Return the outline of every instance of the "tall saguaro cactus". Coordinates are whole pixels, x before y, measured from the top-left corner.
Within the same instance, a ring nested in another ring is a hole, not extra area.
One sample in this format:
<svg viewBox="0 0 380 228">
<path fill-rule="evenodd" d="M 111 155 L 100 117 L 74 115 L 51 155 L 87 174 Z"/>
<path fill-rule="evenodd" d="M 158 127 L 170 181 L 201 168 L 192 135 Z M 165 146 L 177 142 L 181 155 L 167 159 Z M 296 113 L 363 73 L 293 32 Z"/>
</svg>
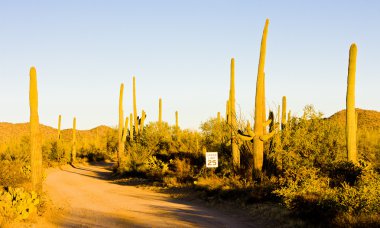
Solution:
<svg viewBox="0 0 380 228">
<path fill-rule="evenodd" d="M 144 110 L 142 110 L 142 114 L 140 120 L 139 119 L 140 129 L 140 133 L 142 133 L 143 132 L 144 124 L 146 116 L 146 114 Z"/>
<path fill-rule="evenodd" d="M 31 175 L 32 183 L 34 190 L 38 191 L 42 191 L 42 156 L 41 141 L 39 127 L 38 104 L 37 76 L 35 67 L 30 67 L 30 83 L 29 94 L 30 116 L 30 143 L 31 165 Z"/>
<path fill-rule="evenodd" d="M 286 104 L 286 96 L 283 96 L 282 99 L 282 112 L 281 119 L 282 117 L 281 122 L 281 129 L 284 130 L 286 126 L 287 121 L 286 116 L 287 114 L 286 107 L 287 109 Z"/>
<path fill-rule="evenodd" d="M 348 72 L 347 83 L 346 106 L 346 136 L 347 152 L 348 160 L 354 163 L 358 162 L 356 142 L 356 138 L 357 124 L 355 109 L 355 87 L 356 67 L 357 47 L 355 43 L 351 45 L 349 53 L 349 61 Z"/>
<path fill-rule="evenodd" d="M 159 98 L 159 117 L 158 122 L 160 126 L 162 123 L 162 100 L 163 99 Z"/>
<path fill-rule="evenodd" d="M 232 153 L 233 163 L 235 168 L 239 168 L 240 166 L 240 155 L 236 137 L 237 125 L 236 117 L 235 100 L 235 62 L 234 58 L 231 59 L 230 72 L 230 85 L 229 104 L 230 128 Z"/>
<path fill-rule="evenodd" d="M 76 146 L 77 142 L 76 137 L 76 118 L 74 117 L 73 121 L 72 138 L 72 149 L 71 158 L 71 162 L 73 165 L 76 161 Z"/>
<path fill-rule="evenodd" d="M 118 159 L 118 167 L 120 167 L 124 153 L 124 143 L 122 142 L 123 130 L 124 125 L 123 120 L 124 122 L 123 105 L 123 97 L 124 89 L 124 85 L 123 82 L 120 86 L 119 103 L 119 115 L 118 134 L 118 151 L 117 155 Z"/>
<path fill-rule="evenodd" d="M 129 119 L 127 116 L 125 119 L 125 125 L 123 131 L 122 139 L 122 143 L 125 144 L 127 135 L 128 133 L 128 129 Z"/>
<path fill-rule="evenodd" d="M 131 112 L 130 115 L 130 140 L 132 143 L 134 139 L 133 126 L 133 116 Z"/>
<path fill-rule="evenodd" d="M 269 19 L 267 19 L 265 25 L 262 38 L 261 45 L 259 62 L 258 69 L 256 86 L 255 109 L 254 137 L 253 160 L 254 164 L 253 165 L 255 171 L 261 171 L 263 164 L 263 154 L 264 146 L 263 142 L 269 138 L 274 134 L 274 130 L 271 134 L 264 134 L 264 126 L 268 124 L 263 121 L 265 101 L 263 101 L 264 97 L 264 72 L 266 51 L 266 47 L 267 35 L 268 31 Z"/>
<path fill-rule="evenodd" d="M 135 76 L 133 76 L 133 108 L 134 122 L 134 126 L 136 134 L 137 136 L 139 133 L 138 118 L 137 113 L 136 96 L 136 87 Z"/>
<path fill-rule="evenodd" d="M 57 136 L 57 140 L 60 140 L 61 138 L 61 115 L 59 115 L 58 122 Z"/>
</svg>

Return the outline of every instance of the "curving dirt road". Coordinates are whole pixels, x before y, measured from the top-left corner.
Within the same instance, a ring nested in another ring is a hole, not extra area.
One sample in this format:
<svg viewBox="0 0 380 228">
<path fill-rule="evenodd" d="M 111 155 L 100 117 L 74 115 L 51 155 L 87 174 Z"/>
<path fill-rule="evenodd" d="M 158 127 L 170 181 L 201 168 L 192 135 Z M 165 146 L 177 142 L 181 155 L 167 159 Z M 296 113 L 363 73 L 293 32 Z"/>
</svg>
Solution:
<svg viewBox="0 0 380 228">
<path fill-rule="evenodd" d="M 67 166 L 61 169 L 54 169 L 49 172 L 45 185 L 45 189 L 50 197 L 56 212 L 45 219 L 42 224 L 37 224 L 38 227 L 256 227 L 250 218 L 239 215 L 233 215 L 210 208 L 183 201 L 171 199 L 167 194 L 158 193 L 132 186 L 120 185 L 108 180 L 107 177 L 110 173 L 105 165 L 80 165 L 75 168 Z"/>
</svg>

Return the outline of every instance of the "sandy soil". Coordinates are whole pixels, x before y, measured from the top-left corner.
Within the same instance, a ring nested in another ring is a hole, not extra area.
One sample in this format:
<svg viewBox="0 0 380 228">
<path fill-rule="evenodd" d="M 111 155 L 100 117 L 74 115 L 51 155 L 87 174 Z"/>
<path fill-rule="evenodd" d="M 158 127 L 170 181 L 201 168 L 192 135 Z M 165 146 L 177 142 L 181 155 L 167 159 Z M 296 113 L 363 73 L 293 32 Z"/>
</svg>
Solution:
<svg viewBox="0 0 380 228">
<path fill-rule="evenodd" d="M 36 227 L 258 227 L 250 218 L 241 214 L 233 214 L 219 211 L 216 209 L 200 205 L 194 202 L 189 202 L 172 199 L 169 195 L 131 186 L 117 184 L 108 179 L 110 172 L 105 164 L 99 164 L 95 165 L 78 165 L 76 168 L 68 166 L 60 169 L 50 169 L 45 184 L 45 189 L 52 201 L 54 212 L 46 213 L 47 215 L 36 224 L 33 225 Z"/>
</svg>

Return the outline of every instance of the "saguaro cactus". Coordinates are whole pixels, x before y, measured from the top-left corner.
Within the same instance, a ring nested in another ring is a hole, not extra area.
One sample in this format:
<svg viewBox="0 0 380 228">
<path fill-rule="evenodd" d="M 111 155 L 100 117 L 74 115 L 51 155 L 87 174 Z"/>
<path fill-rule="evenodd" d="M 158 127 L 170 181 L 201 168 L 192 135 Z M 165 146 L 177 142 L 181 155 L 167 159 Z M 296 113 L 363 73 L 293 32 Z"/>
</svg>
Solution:
<svg viewBox="0 0 380 228">
<path fill-rule="evenodd" d="M 123 120 L 124 122 L 123 105 L 123 97 L 124 89 L 124 85 L 123 82 L 120 86 L 119 103 L 119 115 L 118 134 L 118 151 L 117 155 L 118 159 L 118 167 L 120 167 L 124 153 L 124 143 L 122 142 L 123 130 L 124 125 Z"/>
<path fill-rule="evenodd" d="M 263 119 L 263 115 L 265 103 L 264 98 L 264 73 L 266 50 L 266 44 L 269 21 L 267 18 L 265 25 L 262 38 L 261 45 L 260 55 L 258 68 L 256 88 L 255 107 L 255 117 L 254 130 L 255 136 L 253 137 L 254 143 L 253 153 L 254 169 L 256 171 L 261 171 L 263 164 L 263 152 L 264 146 L 263 142 L 273 136 L 274 132 L 273 130 L 270 134 L 264 134 L 264 126 L 270 123 L 264 123 Z"/>
<path fill-rule="evenodd" d="M 217 120 L 218 126 L 221 122 L 221 116 L 220 112 L 217 112 Z"/>
<path fill-rule="evenodd" d="M 127 116 L 125 119 L 125 125 L 123 131 L 122 140 L 122 142 L 125 146 L 126 138 L 128 133 L 128 129 L 129 119 Z"/>
<path fill-rule="evenodd" d="M 146 114 L 144 110 L 142 110 L 142 114 L 140 120 L 139 119 L 140 127 L 140 133 L 144 132 L 143 131 L 144 123 L 146 118 Z"/>
<path fill-rule="evenodd" d="M 139 133 L 138 118 L 137 113 L 136 96 L 136 89 L 135 76 L 133 76 L 133 108 L 134 122 L 134 126 L 136 134 L 137 136 Z"/>
<path fill-rule="evenodd" d="M 29 94 L 30 116 L 30 143 L 31 165 L 31 177 L 32 183 L 34 190 L 38 191 L 42 191 L 42 156 L 41 141 L 39 127 L 38 104 L 37 76 L 35 67 L 30 67 L 30 83 Z"/>
<path fill-rule="evenodd" d="M 282 116 L 281 125 L 281 129 L 284 130 L 287 122 L 286 115 L 287 115 L 286 106 L 286 96 L 283 96 L 282 99 Z"/>
<path fill-rule="evenodd" d="M 133 116 L 131 112 L 130 115 L 130 140 L 131 142 L 134 141 L 133 125 Z"/>
<path fill-rule="evenodd" d="M 230 87 L 229 102 L 230 108 L 229 106 L 230 125 L 230 129 L 232 153 L 233 163 L 235 168 L 239 168 L 240 166 L 240 155 L 236 137 L 237 127 L 236 115 L 235 102 L 235 62 L 234 58 L 231 59 L 230 72 Z"/>
<path fill-rule="evenodd" d="M 159 98 L 159 117 L 158 122 L 160 126 L 162 122 L 162 100 L 163 99 Z"/>
<path fill-rule="evenodd" d="M 346 135 L 347 153 L 348 161 L 355 163 L 359 162 L 358 161 L 357 155 L 356 138 L 357 124 L 355 110 L 355 84 L 356 66 L 357 48 L 356 44 L 352 44 L 350 48 L 349 55 L 349 61 L 348 72 L 347 83 L 346 106 Z"/>
<path fill-rule="evenodd" d="M 76 161 L 76 146 L 77 142 L 76 137 L 76 118 L 74 117 L 73 121 L 72 138 L 72 149 L 71 158 L 71 162 L 73 165 Z"/>
<path fill-rule="evenodd" d="M 61 115 L 59 115 L 58 122 L 57 137 L 59 141 L 61 138 Z"/>
</svg>

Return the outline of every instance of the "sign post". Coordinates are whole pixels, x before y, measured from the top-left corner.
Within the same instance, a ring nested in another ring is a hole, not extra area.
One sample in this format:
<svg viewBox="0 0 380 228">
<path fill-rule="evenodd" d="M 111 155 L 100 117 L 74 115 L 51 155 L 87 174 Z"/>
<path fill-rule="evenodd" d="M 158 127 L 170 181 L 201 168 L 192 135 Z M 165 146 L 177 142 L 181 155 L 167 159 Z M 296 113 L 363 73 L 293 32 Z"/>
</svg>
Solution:
<svg viewBox="0 0 380 228">
<path fill-rule="evenodd" d="M 209 168 L 217 168 L 218 166 L 218 152 L 206 152 L 206 167 Z"/>
</svg>

